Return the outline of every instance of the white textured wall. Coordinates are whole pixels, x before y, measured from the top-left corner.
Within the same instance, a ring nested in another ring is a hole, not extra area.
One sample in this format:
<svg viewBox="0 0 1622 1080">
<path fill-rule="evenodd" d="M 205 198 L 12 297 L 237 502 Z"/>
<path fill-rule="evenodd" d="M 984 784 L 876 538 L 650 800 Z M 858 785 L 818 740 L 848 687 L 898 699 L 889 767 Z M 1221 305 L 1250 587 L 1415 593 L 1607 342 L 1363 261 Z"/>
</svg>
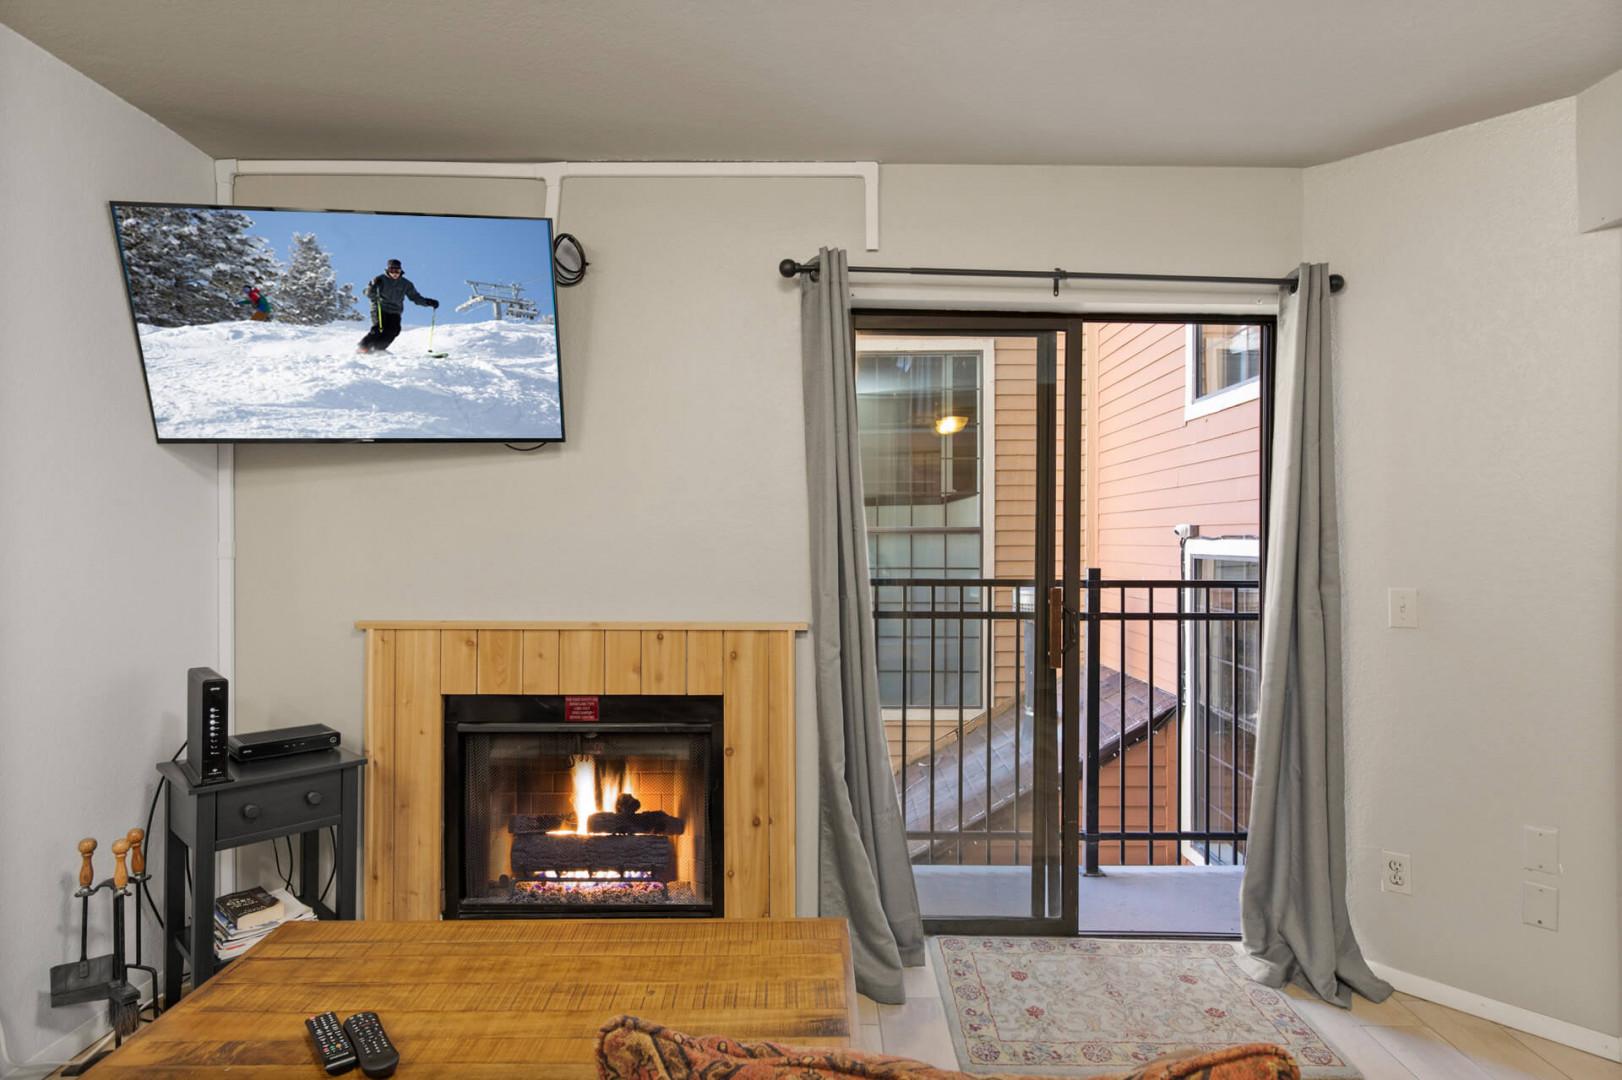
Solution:
<svg viewBox="0 0 1622 1080">
<path fill-rule="evenodd" d="M 1350 877 L 1352 916 L 1371 960 L 1613 1036 L 1622 1030 L 1618 941 L 1618 452 L 1622 234 L 1578 232 L 1573 100 L 1566 100 L 1305 171 L 1304 250 L 1348 277 L 1335 323 L 1344 545 Z M 1526 823 L 1559 827 L 1563 874 L 1549 878 L 1521 868 L 1521 826 Z M 1558 933 L 1522 925 L 1521 881 L 1552 883 L 1561 890 Z M 1393 584 L 1419 588 L 1421 629 L 1387 629 L 1386 589 Z M 1378 892 L 1380 850 L 1412 853 L 1413 896 Z"/>
<path fill-rule="evenodd" d="M 106 202 L 109 198 L 208 201 L 213 193 L 211 161 L 177 136 L 4 26 L 0 28 L 0 384 L 0 867 L 0 1021 L 11 1058 L 24 1061 L 105 1009 L 91 1004 L 53 1011 L 48 1004 L 48 966 L 77 956 L 76 841 L 89 834 L 100 839 L 98 870 L 111 871 L 110 842 L 144 820 L 156 777 L 152 763 L 171 754 L 184 737 L 184 669 L 216 661 L 216 489 L 213 447 L 164 448 L 155 443 Z M 94 948 L 107 949 L 107 901 L 96 904 Z"/>
<path fill-rule="evenodd" d="M 1576 96 L 1576 146 L 1578 169 L 1579 215 L 1581 227 L 1586 230 L 1622 226 L 1622 71 L 1617 71 Z"/>
<path fill-rule="evenodd" d="M 840 180 L 570 180 L 563 191 L 561 228 L 581 236 L 593 265 L 584 284 L 560 293 L 560 332 L 569 442 L 527 456 L 495 447 L 247 446 L 238 449 L 238 717 L 248 728 L 322 720 L 360 741 L 363 653 L 353 619 L 371 617 L 807 619 L 810 612 L 798 291 L 774 271 L 781 257 L 812 257 L 819 245 L 845 246 L 854 261 L 1277 274 L 1294 267 L 1299 255 L 1300 177 L 1298 170 L 887 167 L 882 170 L 883 251 L 863 252 L 860 183 Z M 451 181 L 243 177 L 236 188 L 240 203 L 539 214 L 540 193 Z M 800 892 L 802 908 L 813 911 L 815 839 L 809 648 L 801 642 Z M 1019 292 L 1041 301 L 1045 285 Z"/>
</svg>

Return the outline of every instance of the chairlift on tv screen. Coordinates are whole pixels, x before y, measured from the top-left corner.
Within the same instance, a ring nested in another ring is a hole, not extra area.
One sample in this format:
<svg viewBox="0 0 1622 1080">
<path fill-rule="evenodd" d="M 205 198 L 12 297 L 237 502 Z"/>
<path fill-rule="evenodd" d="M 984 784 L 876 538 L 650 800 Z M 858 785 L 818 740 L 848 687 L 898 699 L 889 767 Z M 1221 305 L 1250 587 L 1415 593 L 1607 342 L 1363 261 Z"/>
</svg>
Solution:
<svg viewBox="0 0 1622 1080">
<path fill-rule="evenodd" d="M 523 295 L 526 287 L 523 282 L 501 283 L 468 279 L 466 283 L 471 291 L 470 297 L 456 308 L 457 313 L 465 312 L 482 304 L 490 304 L 494 319 L 510 319 L 531 322 L 544 319 L 551 321 L 549 316 L 544 316 L 534 299 Z"/>
</svg>

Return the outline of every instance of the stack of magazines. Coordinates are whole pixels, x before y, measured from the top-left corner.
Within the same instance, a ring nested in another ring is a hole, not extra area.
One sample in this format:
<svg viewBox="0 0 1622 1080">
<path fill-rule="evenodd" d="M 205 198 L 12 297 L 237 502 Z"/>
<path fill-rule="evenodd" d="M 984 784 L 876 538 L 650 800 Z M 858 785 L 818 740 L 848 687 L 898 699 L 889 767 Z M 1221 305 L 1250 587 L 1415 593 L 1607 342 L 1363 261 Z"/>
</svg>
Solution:
<svg viewBox="0 0 1622 1080">
<path fill-rule="evenodd" d="M 216 957 L 222 961 L 233 959 L 245 952 L 282 923 L 293 921 L 314 921 L 316 916 L 311 908 L 300 901 L 284 888 L 276 888 L 268 891 L 258 886 L 217 898 L 215 909 L 213 931 Z"/>
</svg>

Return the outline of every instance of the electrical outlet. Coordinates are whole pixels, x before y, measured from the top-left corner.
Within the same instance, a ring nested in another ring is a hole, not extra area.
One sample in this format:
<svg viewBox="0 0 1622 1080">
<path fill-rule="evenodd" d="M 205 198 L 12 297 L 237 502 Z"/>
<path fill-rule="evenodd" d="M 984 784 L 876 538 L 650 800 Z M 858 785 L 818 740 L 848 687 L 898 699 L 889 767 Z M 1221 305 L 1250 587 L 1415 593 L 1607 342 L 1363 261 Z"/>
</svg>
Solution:
<svg viewBox="0 0 1622 1080">
<path fill-rule="evenodd" d="M 1533 926 L 1553 931 L 1558 929 L 1558 889 L 1531 882 L 1522 882 L 1522 891 L 1523 923 Z"/>
<path fill-rule="evenodd" d="M 1382 870 L 1381 891 L 1412 895 L 1411 855 L 1383 850 L 1382 855 Z"/>
<path fill-rule="evenodd" d="M 1558 829 L 1526 825 L 1523 829 L 1523 867 L 1529 869 L 1553 875 L 1561 873 L 1558 856 Z"/>
<path fill-rule="evenodd" d="M 1419 618 L 1417 589 L 1392 587 L 1388 591 L 1388 626 L 1392 628 L 1418 628 Z"/>
</svg>

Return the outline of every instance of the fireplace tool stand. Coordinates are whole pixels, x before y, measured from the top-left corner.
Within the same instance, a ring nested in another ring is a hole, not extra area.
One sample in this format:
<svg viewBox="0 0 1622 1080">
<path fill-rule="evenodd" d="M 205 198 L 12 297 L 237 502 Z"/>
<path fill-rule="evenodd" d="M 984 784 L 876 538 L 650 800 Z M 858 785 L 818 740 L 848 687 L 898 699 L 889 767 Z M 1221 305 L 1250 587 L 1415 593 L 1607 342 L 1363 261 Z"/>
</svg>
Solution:
<svg viewBox="0 0 1622 1080">
<path fill-rule="evenodd" d="M 125 903 L 133 880 L 138 893 L 147 878 L 143 848 L 144 832 L 137 827 L 110 845 L 116 862 L 112 876 L 95 885 L 92 858 L 98 843 L 91 837 L 80 841 L 77 848 L 82 859 L 78 877 L 79 886 L 72 895 L 81 901 L 80 958 L 50 968 L 51 1004 L 55 1007 L 106 999 L 116 1049 L 136 1029 L 143 1018 L 139 993 L 129 981 L 130 968 L 146 971 L 152 978 L 154 1019 L 159 1011 L 156 992 L 158 975 L 154 967 L 142 963 L 140 916 L 137 908 L 135 964 L 127 962 Z M 94 957 L 88 956 L 89 910 L 91 897 L 106 889 L 111 896 L 113 949 L 110 953 Z M 113 1051 L 107 1049 L 61 1071 L 61 1076 L 79 1076 Z M 130 865 L 126 865 L 126 856 L 132 856 Z"/>
</svg>

